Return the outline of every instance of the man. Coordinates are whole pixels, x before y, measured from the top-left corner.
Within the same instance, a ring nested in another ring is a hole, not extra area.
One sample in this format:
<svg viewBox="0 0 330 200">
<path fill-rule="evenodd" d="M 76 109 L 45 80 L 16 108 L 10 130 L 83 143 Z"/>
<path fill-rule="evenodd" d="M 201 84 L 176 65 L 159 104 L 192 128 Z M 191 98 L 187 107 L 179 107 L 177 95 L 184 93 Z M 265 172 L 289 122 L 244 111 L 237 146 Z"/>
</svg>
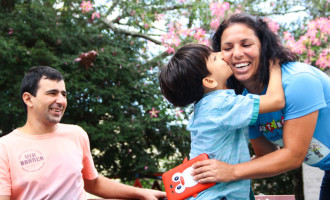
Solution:
<svg viewBox="0 0 330 200">
<path fill-rule="evenodd" d="M 54 200 L 75 200 L 86 199 L 86 191 L 97 196 L 105 198 L 134 198 L 146 200 L 154 200 L 166 196 L 164 192 L 153 190 L 137 188 L 120 183 L 98 175 L 94 165 L 90 151 L 89 140 L 86 132 L 80 126 L 59 123 L 64 113 L 67 106 L 67 94 L 63 77 L 60 72 L 50 67 L 32 67 L 22 80 L 21 89 L 21 97 L 27 113 L 27 120 L 24 126 L 16 129 L 9 134 L 0 139 L 0 200 L 18 199 L 29 200 L 49 199 Z"/>
</svg>

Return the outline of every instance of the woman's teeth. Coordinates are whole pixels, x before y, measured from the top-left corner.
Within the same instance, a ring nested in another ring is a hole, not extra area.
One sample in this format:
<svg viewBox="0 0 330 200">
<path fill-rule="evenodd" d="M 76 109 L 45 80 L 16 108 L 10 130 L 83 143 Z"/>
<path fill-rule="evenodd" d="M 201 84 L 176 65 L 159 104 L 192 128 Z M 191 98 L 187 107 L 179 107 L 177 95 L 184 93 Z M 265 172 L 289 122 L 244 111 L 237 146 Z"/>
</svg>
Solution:
<svg viewBox="0 0 330 200">
<path fill-rule="evenodd" d="M 240 63 L 235 65 L 236 68 L 241 70 L 246 68 L 251 64 L 249 63 Z"/>
</svg>

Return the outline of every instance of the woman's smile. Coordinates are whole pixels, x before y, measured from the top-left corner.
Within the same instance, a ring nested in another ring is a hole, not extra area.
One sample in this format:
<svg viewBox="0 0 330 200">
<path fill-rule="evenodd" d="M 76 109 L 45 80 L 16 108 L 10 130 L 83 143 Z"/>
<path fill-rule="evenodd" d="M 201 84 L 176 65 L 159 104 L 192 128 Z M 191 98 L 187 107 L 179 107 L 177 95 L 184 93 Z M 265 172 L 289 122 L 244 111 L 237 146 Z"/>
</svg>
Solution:
<svg viewBox="0 0 330 200">
<path fill-rule="evenodd" d="M 245 83 L 250 84 L 251 81 L 255 82 L 255 75 L 257 72 L 259 65 L 259 60 L 261 47 L 260 42 L 254 31 L 247 26 L 243 24 L 233 24 L 226 29 L 223 33 L 221 37 L 221 49 L 224 60 L 229 64 L 233 71 L 235 78 L 241 82 L 245 85 Z"/>
</svg>

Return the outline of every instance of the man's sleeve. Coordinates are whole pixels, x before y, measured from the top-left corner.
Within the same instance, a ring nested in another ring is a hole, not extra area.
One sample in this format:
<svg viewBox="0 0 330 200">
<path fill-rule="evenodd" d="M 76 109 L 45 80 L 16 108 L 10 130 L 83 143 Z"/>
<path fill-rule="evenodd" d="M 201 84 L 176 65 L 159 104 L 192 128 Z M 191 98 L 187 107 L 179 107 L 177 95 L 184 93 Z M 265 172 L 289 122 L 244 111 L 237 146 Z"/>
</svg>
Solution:
<svg viewBox="0 0 330 200">
<path fill-rule="evenodd" d="M 90 144 L 88 136 L 86 132 L 82 129 L 81 128 L 82 135 L 81 133 L 82 138 L 81 139 L 82 143 L 83 159 L 83 165 L 82 174 L 84 179 L 92 180 L 98 177 L 98 173 L 94 165 L 94 164 L 90 149 Z"/>
</svg>

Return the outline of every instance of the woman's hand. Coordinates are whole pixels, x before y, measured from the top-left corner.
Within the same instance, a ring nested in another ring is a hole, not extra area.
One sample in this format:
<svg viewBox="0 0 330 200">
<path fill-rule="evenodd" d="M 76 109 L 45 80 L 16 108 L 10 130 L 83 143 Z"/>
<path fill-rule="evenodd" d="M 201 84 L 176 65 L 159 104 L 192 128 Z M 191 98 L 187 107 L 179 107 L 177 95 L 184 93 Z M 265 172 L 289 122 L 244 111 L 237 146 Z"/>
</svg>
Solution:
<svg viewBox="0 0 330 200">
<path fill-rule="evenodd" d="M 209 159 L 211 160 L 206 160 L 200 161 L 196 163 L 192 166 L 194 169 L 192 172 L 192 176 L 193 176 L 195 180 L 201 183 L 218 182 L 226 182 L 233 181 L 235 176 L 234 175 L 234 165 L 231 165 L 227 163 L 213 159 Z"/>
</svg>

